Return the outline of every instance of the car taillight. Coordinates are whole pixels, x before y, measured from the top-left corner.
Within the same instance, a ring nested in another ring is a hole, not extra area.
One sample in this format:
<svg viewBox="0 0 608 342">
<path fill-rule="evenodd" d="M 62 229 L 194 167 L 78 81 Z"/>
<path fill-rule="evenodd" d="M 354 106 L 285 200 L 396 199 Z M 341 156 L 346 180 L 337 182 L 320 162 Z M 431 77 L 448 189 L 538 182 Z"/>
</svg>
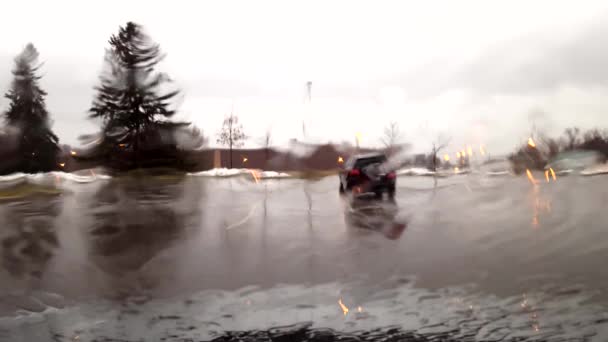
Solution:
<svg viewBox="0 0 608 342">
<path fill-rule="evenodd" d="M 360 174 L 360 170 L 358 169 L 353 169 L 349 172 L 349 176 L 359 176 Z"/>
<path fill-rule="evenodd" d="M 387 174 L 387 178 L 390 179 L 395 179 L 396 177 L 396 173 L 394 172 L 390 172 Z"/>
</svg>

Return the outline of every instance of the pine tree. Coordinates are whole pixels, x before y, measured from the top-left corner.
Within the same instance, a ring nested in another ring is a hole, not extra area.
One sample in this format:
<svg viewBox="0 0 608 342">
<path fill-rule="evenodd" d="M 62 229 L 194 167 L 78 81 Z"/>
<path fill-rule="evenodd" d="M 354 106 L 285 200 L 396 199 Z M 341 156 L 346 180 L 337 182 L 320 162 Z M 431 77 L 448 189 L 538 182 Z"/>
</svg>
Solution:
<svg viewBox="0 0 608 342">
<path fill-rule="evenodd" d="M 14 171 L 18 171 L 32 173 L 50 171 L 57 168 L 57 155 L 59 150 L 57 137 L 50 129 L 49 114 L 46 108 L 45 100 L 46 92 L 39 87 L 39 81 L 41 77 L 36 74 L 40 67 L 38 60 L 39 54 L 35 47 L 30 43 L 25 48 L 15 59 L 15 66 L 12 72 L 14 76 L 11 88 L 4 96 L 10 100 L 9 109 L 4 113 L 6 124 L 18 131 L 17 163 Z"/>
<path fill-rule="evenodd" d="M 175 111 L 170 109 L 171 101 L 180 91 L 166 91 L 166 84 L 171 81 L 165 74 L 157 72 L 153 69 L 164 57 L 161 53 L 159 45 L 152 41 L 140 25 L 128 21 L 125 27 L 120 27 L 118 35 L 113 35 L 109 41 L 110 47 L 106 53 L 106 69 L 100 78 L 101 85 L 96 88 L 98 93 L 90 110 L 90 118 L 102 118 L 103 124 L 104 144 L 108 153 L 114 153 L 119 150 L 132 152 L 138 165 L 137 159 L 142 144 L 146 143 L 151 144 L 150 140 L 159 139 L 159 129 L 165 129 L 169 130 L 189 125 L 186 123 L 174 123 L 166 120 L 174 115 Z"/>
</svg>

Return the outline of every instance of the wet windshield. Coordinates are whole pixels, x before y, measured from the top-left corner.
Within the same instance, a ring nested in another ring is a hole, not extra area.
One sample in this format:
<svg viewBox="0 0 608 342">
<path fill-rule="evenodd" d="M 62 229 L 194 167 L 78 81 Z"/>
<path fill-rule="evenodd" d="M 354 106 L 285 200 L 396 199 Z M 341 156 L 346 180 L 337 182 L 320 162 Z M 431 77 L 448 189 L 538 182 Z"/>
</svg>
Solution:
<svg viewBox="0 0 608 342">
<path fill-rule="evenodd" d="M 608 1 L 291 1 L 32 0 L 2 2 L 0 66 L 0 342 L 332 342 L 607 342 L 608 332 Z"/>
</svg>

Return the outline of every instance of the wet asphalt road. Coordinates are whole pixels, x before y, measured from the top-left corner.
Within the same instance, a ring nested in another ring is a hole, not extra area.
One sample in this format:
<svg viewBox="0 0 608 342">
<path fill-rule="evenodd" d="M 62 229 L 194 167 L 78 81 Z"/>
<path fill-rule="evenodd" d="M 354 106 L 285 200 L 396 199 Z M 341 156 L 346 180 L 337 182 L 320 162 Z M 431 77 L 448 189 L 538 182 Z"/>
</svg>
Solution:
<svg viewBox="0 0 608 342">
<path fill-rule="evenodd" d="M 338 195 L 336 177 L 312 181 L 286 179 L 255 182 L 248 175 L 231 178 L 185 177 L 154 177 L 77 181 L 51 175 L 3 186 L 6 193 L 36 192 L 1 202 L 0 340 L 14 341 L 81 340 L 208 340 L 225 336 L 227 331 L 244 331 L 252 336 L 273 327 L 310 321 L 310 329 L 332 328 L 341 333 L 394 326 L 430 340 L 488 340 L 607 341 L 608 275 L 604 265 L 608 249 L 605 203 L 608 199 L 608 182 L 602 177 L 569 176 L 534 186 L 524 177 L 488 177 L 472 174 L 435 180 L 425 177 L 399 177 L 396 201 L 355 201 Z"/>
</svg>

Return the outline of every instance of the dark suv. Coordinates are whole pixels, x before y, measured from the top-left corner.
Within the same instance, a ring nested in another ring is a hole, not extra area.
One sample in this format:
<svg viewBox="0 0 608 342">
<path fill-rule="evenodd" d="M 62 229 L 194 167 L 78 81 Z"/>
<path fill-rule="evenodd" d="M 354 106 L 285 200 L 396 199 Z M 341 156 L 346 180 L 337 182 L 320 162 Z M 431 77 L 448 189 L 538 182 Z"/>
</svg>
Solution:
<svg viewBox="0 0 608 342">
<path fill-rule="evenodd" d="M 387 169 L 387 159 L 385 155 L 380 153 L 374 153 L 372 154 L 362 154 L 353 156 L 345 162 L 344 167 L 339 176 L 340 181 L 339 190 L 341 194 L 352 191 L 355 195 L 371 193 L 377 197 L 381 197 L 383 192 L 387 192 L 390 198 L 394 197 L 396 182 L 396 173 L 392 170 Z"/>
</svg>

